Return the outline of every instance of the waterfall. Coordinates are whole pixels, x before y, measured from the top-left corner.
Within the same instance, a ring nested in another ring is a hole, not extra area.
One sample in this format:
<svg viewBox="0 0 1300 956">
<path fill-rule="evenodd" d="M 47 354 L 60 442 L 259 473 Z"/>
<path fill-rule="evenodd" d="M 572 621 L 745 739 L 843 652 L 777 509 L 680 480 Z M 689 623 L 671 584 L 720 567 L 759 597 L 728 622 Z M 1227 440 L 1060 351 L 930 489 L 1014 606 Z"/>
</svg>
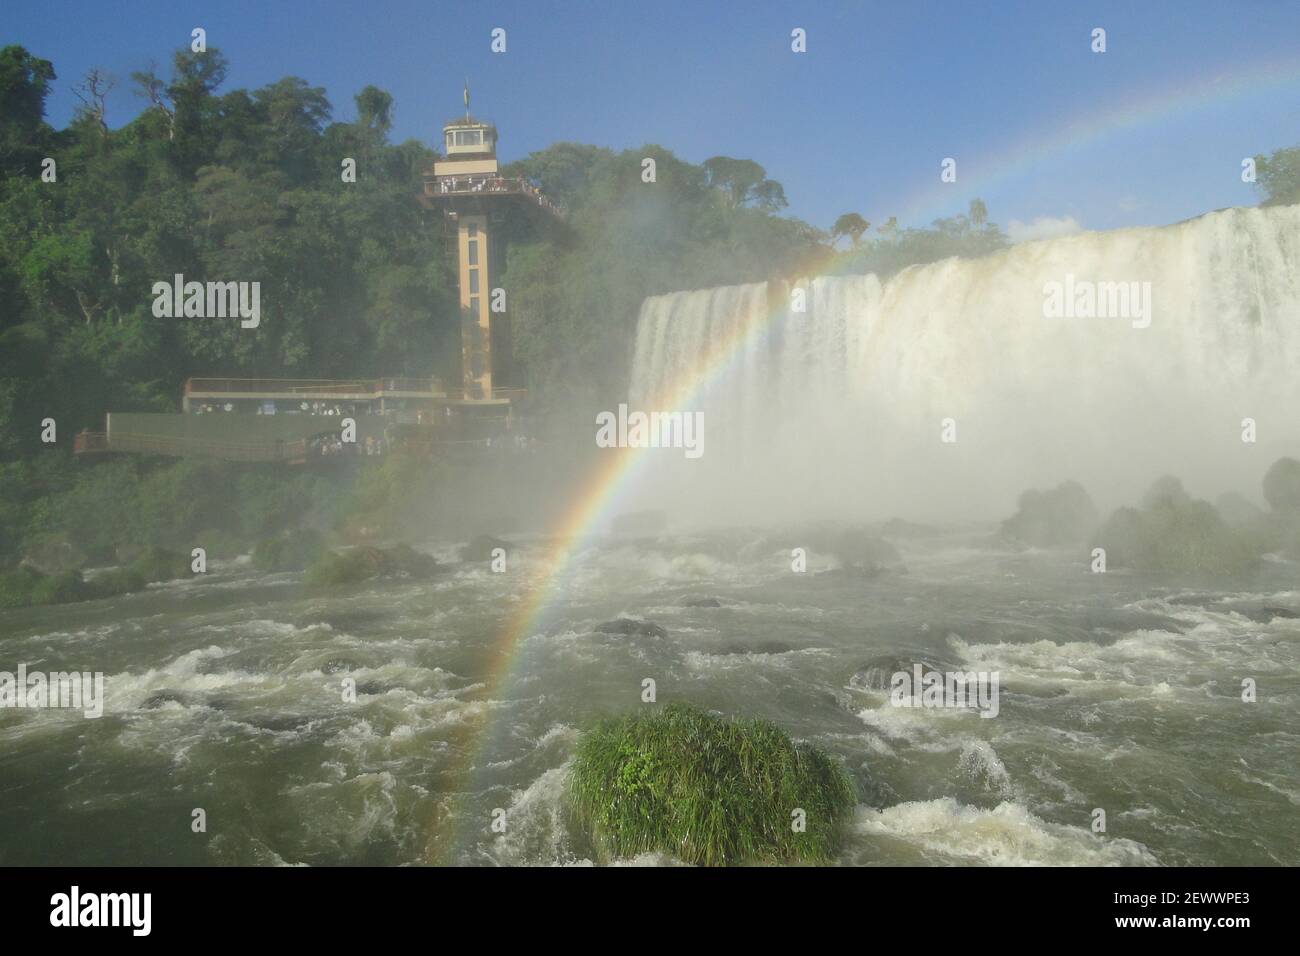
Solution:
<svg viewBox="0 0 1300 956">
<path fill-rule="evenodd" d="M 1193 493 L 1211 498 L 1229 488 L 1258 496 L 1258 478 L 1276 457 L 1300 450 L 1300 206 L 1226 209 L 1171 226 L 1086 233 L 1017 245 L 992 255 L 911 267 L 882 282 L 873 275 L 817 277 L 807 281 L 724 287 L 652 297 L 643 303 L 638 322 L 628 405 L 650 411 L 668 395 L 687 395 L 684 409 L 703 412 L 707 451 L 697 462 L 655 448 L 637 494 L 657 504 L 738 520 L 819 515 L 987 517 L 1008 512 L 1022 489 L 1077 478 L 1106 506 L 1132 501 L 1161 473 L 1178 474 Z M 1257 442 L 1242 441 L 1244 418 L 1255 420 Z"/>
</svg>

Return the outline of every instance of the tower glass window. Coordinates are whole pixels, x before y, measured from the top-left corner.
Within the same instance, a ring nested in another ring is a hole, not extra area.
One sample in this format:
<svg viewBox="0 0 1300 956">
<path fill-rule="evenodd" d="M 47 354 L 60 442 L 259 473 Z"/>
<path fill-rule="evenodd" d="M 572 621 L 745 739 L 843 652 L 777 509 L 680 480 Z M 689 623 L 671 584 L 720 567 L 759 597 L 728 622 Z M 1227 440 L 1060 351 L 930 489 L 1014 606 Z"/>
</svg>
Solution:
<svg viewBox="0 0 1300 956">
<path fill-rule="evenodd" d="M 479 269 L 469 269 L 470 289 L 471 294 L 477 294 L 479 291 Z"/>
<path fill-rule="evenodd" d="M 477 241 L 468 241 L 467 246 L 468 264 L 471 266 L 476 266 L 479 264 L 478 253 L 478 245 Z"/>
</svg>

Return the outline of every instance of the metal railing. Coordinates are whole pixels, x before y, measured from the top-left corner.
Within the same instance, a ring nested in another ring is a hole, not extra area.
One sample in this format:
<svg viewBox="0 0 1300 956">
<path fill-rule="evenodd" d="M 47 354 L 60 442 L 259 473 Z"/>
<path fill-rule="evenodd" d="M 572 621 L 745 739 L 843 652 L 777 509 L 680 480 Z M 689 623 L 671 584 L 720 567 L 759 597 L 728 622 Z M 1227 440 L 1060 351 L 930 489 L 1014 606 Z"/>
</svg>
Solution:
<svg viewBox="0 0 1300 956">
<path fill-rule="evenodd" d="M 446 396 L 446 390 L 437 379 L 390 378 L 371 380 L 274 379 L 205 378 L 186 379 L 184 389 L 185 395 L 202 394 L 220 395 L 257 393 L 289 395 L 295 397 L 338 397 L 346 395 L 361 395 L 376 398 L 395 393 L 417 393 L 439 397 Z"/>
<path fill-rule="evenodd" d="M 431 196 L 460 196 L 482 194 L 519 194 L 534 200 L 540 207 L 561 218 L 564 214 L 562 208 L 548 198 L 523 177 L 504 177 L 488 175 L 458 175 L 454 176 L 434 176 L 426 180 L 426 193 Z"/>
<path fill-rule="evenodd" d="M 233 461 L 278 461 L 303 459 L 307 455 L 308 439 L 262 442 L 238 442 L 196 438 L 185 436 L 169 436 L 114 432 L 110 434 L 98 432 L 82 432 L 74 437 L 74 453 L 128 452 L 142 454 L 154 454 L 173 457 L 211 457 Z"/>
<path fill-rule="evenodd" d="M 251 379 L 223 378 L 191 378 L 184 383 L 184 394 L 189 397 L 210 398 L 261 395 L 279 395 L 299 399 L 337 399 L 372 400 L 390 396 L 409 396 L 451 399 L 466 398 L 463 388 L 446 388 L 436 379 L 389 378 L 374 380 Z M 526 397 L 527 390 L 521 387 L 501 387 L 492 389 L 492 398 L 519 401 Z"/>
</svg>

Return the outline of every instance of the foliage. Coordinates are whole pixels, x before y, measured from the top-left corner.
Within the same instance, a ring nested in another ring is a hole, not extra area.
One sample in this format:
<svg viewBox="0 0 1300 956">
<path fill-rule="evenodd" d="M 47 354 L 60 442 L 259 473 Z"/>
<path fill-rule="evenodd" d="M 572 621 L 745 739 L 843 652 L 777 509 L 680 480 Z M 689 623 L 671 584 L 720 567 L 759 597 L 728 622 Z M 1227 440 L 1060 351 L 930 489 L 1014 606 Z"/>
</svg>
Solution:
<svg viewBox="0 0 1300 956">
<path fill-rule="evenodd" d="M 1246 531 L 1230 527 L 1209 502 L 1193 500 L 1175 477 L 1166 476 L 1156 482 L 1144 497 L 1141 508 L 1122 508 L 1113 513 L 1098 533 L 1099 544 L 1106 549 L 1108 563 L 1117 567 L 1130 567 L 1142 570 L 1236 575 L 1254 570 L 1266 546 L 1263 540 Z"/>
<path fill-rule="evenodd" d="M 582 736 L 569 779 L 570 806 L 605 857 L 625 857 L 657 850 L 690 863 L 712 865 L 798 861 L 823 862 L 833 858 L 839 843 L 840 824 L 856 803 L 855 787 L 839 764 L 817 748 L 795 743 L 776 725 L 761 719 L 725 719 L 688 706 L 671 705 L 658 712 L 603 720 Z M 806 812 L 806 832 L 796 832 L 792 815 L 798 808 Z"/>
<path fill-rule="evenodd" d="M 1267 206 L 1292 204 L 1300 202 L 1300 146 L 1275 150 L 1270 156 L 1260 155 L 1255 157 L 1256 169 L 1256 184 L 1265 194 L 1265 198 L 1261 204 Z"/>
<path fill-rule="evenodd" d="M 1263 480 L 1263 495 L 1272 510 L 1280 514 L 1300 515 L 1300 461 L 1285 457 L 1279 459 L 1270 467 Z"/>
<path fill-rule="evenodd" d="M 431 557 L 416 551 L 408 545 L 398 545 L 391 548 L 358 547 L 342 551 L 325 552 L 307 571 L 303 582 L 312 587 L 326 587 L 357 583 L 379 577 L 407 577 L 426 580 L 438 571 L 437 562 Z"/>
<path fill-rule="evenodd" d="M 313 528 L 293 531 L 259 541 L 252 554 L 252 559 L 255 566 L 262 570 L 275 572 L 303 570 L 326 554 L 324 536 Z"/>
<path fill-rule="evenodd" d="M 1002 523 L 1002 532 L 1027 544 L 1044 547 L 1078 545 L 1096 530 L 1099 518 L 1096 508 L 1086 490 L 1076 482 L 1068 481 L 1053 489 L 1047 490 L 1028 489 L 1019 497 L 1017 513 Z"/>
</svg>

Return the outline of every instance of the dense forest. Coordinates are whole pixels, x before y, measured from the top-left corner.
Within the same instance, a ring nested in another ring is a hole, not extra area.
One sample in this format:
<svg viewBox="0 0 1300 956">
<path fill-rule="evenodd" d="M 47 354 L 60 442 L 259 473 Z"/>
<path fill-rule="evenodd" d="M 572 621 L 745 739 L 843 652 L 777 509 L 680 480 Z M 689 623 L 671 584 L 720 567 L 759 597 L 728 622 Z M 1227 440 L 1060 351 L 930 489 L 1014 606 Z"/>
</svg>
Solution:
<svg viewBox="0 0 1300 956">
<path fill-rule="evenodd" d="M 181 382 L 190 375 L 337 377 L 446 374 L 458 357 L 456 299 L 437 222 L 414 199 L 436 154 L 422 142 L 389 143 L 393 98 L 372 86 L 355 95 L 355 120 L 338 122 L 323 90 L 293 76 L 260 89 L 222 91 L 228 63 L 219 50 L 175 53 L 169 77 L 143 72 L 130 77 L 144 108 L 115 130 L 104 105 L 114 79 L 97 70 L 71 84 L 83 104 L 66 130 L 45 123 L 45 100 L 57 78 L 53 64 L 13 45 L 0 51 L 0 397 L 0 456 L 34 450 L 39 419 L 53 416 L 65 432 L 102 425 L 105 410 L 175 410 Z M 830 234 L 783 214 L 784 191 L 756 162 L 719 156 L 694 166 L 655 144 L 619 153 L 596 146 L 560 143 L 507 166 L 508 174 L 526 176 L 568 211 L 566 228 L 540 235 L 513 224 L 504 279 L 528 385 L 543 398 L 582 383 L 614 395 L 623 387 L 628 343 L 639 304 L 647 294 L 794 274 L 824 265 L 833 253 Z M 155 318 L 150 287 L 178 273 L 190 278 L 260 280 L 264 317 L 255 331 L 231 323 Z M 854 256 L 883 245 L 895 251 L 862 264 L 879 268 L 997 247 L 1003 240 L 994 226 L 963 216 L 937 223 L 933 230 L 879 229 L 877 244 L 854 237 Z M 642 160 L 656 159 L 656 182 L 642 182 Z M 344 158 L 357 160 L 355 183 L 340 175 Z"/>
<path fill-rule="evenodd" d="M 448 375 L 459 360 L 457 306 L 442 228 L 414 198 L 436 153 L 421 141 L 389 142 L 394 99 L 371 85 L 355 94 L 355 118 L 339 121 L 323 89 L 293 76 L 255 90 L 223 89 L 229 63 L 219 50 L 176 52 L 165 76 L 151 71 L 117 79 L 98 69 L 67 81 L 82 104 L 65 130 L 46 123 L 45 102 L 58 78 L 54 64 L 17 45 L 0 49 L 0 528 L 0 561 L 14 560 L 28 543 L 93 525 L 104 532 L 98 553 L 133 537 L 176 543 L 199 528 L 221 524 L 222 513 L 193 515 L 201 486 L 230 492 L 238 479 L 189 462 L 75 464 L 66 450 L 78 429 L 102 427 L 105 411 L 177 411 L 181 384 L 189 376 L 355 377 Z M 1007 241 L 976 198 L 964 214 L 921 228 L 902 228 L 892 219 L 874 228 L 858 213 L 846 213 L 827 231 L 783 214 L 785 191 L 753 160 L 718 156 L 695 165 L 654 144 L 619 153 L 593 145 L 559 143 L 508 165 L 506 173 L 526 177 L 567 211 L 562 227 L 509 226 L 505 276 L 517 356 L 538 409 L 575 401 L 610 408 L 625 388 L 629 352 L 639 304 L 648 294 L 833 270 L 889 274 L 911 264 L 999 250 Z M 179 273 L 190 279 L 260 281 L 262 317 L 256 330 L 232 322 L 154 317 L 152 285 Z M 291 524 L 322 500 L 321 494 L 247 472 L 248 534 Z M 1268 201 L 1296 201 L 1300 171 L 1294 149 L 1258 159 Z M 106 113 L 107 94 L 117 83 L 130 83 L 140 97 L 141 112 L 120 126 Z M 40 443 L 40 422 L 56 419 L 59 439 L 53 449 Z M 654 184 L 641 177 L 645 157 L 656 159 Z M 132 511 L 126 504 L 148 486 L 151 498 Z M 340 174 L 345 159 L 356 160 L 355 183 Z"/>
</svg>

